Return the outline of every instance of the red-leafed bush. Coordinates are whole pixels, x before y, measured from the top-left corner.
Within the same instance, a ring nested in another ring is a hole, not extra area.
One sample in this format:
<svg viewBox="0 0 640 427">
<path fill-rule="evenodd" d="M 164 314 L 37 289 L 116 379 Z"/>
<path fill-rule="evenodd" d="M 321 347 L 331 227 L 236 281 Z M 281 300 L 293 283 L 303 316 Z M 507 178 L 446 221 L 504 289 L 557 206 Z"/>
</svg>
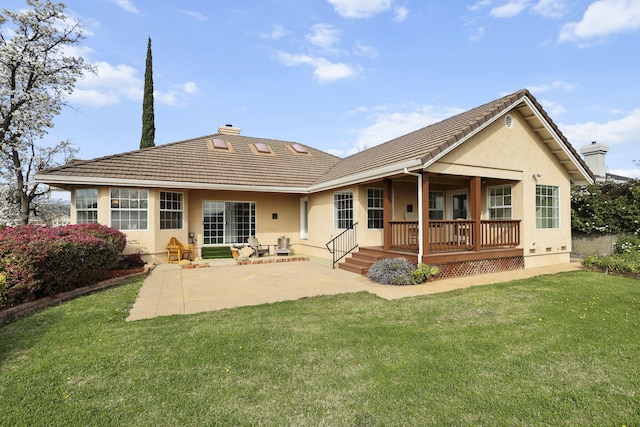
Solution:
<svg viewBox="0 0 640 427">
<path fill-rule="evenodd" d="M 28 226 L 8 227 L 0 231 L 0 278 L 5 280 L 0 285 L 0 307 L 18 304 L 95 282 L 103 278 L 106 272 L 115 262 L 126 244 L 126 237 L 119 231 L 97 224 L 84 224 L 54 228 L 29 225 Z"/>
</svg>

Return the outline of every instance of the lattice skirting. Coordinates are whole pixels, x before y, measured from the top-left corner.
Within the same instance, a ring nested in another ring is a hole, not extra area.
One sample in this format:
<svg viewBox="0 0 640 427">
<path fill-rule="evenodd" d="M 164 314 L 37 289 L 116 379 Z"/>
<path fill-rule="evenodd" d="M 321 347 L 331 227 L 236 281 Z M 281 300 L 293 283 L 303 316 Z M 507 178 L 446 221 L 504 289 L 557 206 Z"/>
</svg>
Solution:
<svg viewBox="0 0 640 427">
<path fill-rule="evenodd" d="M 524 257 L 520 256 L 518 257 L 501 258 L 472 261 L 463 261 L 439 265 L 440 272 L 435 280 L 449 278 L 504 271 L 522 269 L 524 268 Z"/>
</svg>

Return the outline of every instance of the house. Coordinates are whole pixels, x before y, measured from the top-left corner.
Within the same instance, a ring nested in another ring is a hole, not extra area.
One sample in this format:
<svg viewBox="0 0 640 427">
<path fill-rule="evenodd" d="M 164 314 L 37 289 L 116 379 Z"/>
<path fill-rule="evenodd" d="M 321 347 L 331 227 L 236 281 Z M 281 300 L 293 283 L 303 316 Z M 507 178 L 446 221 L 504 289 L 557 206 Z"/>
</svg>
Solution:
<svg viewBox="0 0 640 427">
<path fill-rule="evenodd" d="M 571 250 L 570 187 L 595 181 L 588 167 L 533 96 L 525 89 L 343 159 L 299 143 L 241 136 L 238 128 L 222 125 L 217 134 L 86 161 L 78 161 L 39 173 L 36 180 L 71 191 L 73 223 L 97 221 L 122 230 L 128 236 L 128 250 L 141 251 L 158 263 L 166 256 L 165 246 L 172 236 L 195 243 L 196 252 L 207 246 L 243 244 L 254 234 L 262 244 L 275 244 L 280 235 L 290 236 L 294 252 L 333 259 L 344 268 L 362 272 L 376 257 L 399 256 L 439 266 L 443 277 L 498 271 L 568 262 Z"/>
</svg>

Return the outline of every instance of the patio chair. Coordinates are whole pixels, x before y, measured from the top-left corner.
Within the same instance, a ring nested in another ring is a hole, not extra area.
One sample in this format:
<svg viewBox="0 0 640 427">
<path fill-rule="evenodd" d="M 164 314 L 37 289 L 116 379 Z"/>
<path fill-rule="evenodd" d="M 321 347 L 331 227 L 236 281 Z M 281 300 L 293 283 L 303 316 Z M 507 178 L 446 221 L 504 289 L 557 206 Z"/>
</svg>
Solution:
<svg viewBox="0 0 640 427">
<path fill-rule="evenodd" d="M 249 246 L 253 249 L 254 249 L 254 253 L 259 257 L 269 253 L 269 249 L 268 246 L 261 246 L 258 240 L 254 235 L 247 240 Z"/>
<path fill-rule="evenodd" d="M 183 259 L 188 259 L 193 261 L 194 257 L 194 244 L 182 244 L 176 237 L 171 237 L 168 246 L 167 244 L 168 258 L 168 263 L 177 263 Z"/>
<path fill-rule="evenodd" d="M 289 255 L 291 254 L 290 245 L 290 240 L 288 237 L 282 236 L 278 238 L 278 242 L 277 246 L 275 250 L 275 255 Z"/>
</svg>

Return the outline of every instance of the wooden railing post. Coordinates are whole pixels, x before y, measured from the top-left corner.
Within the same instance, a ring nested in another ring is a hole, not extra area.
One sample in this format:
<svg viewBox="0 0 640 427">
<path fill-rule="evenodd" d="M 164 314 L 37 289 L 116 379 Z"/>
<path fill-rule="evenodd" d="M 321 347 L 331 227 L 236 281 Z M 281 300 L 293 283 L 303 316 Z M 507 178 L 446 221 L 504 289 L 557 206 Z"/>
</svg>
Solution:
<svg viewBox="0 0 640 427">
<path fill-rule="evenodd" d="M 383 218 L 384 220 L 383 245 L 384 250 L 386 251 L 390 250 L 392 242 L 392 228 L 390 223 L 393 219 L 392 204 L 392 200 L 391 196 L 392 192 L 392 180 L 388 178 L 384 180 L 383 197 Z"/>
<path fill-rule="evenodd" d="M 430 251 L 430 242 L 429 205 L 429 176 L 427 172 L 423 172 L 422 177 L 422 216 L 419 220 L 421 224 L 422 228 L 422 239 L 423 245 L 422 249 L 423 255 L 428 255 Z M 422 259 L 417 261 L 422 262 Z"/>
<path fill-rule="evenodd" d="M 476 251 L 481 251 L 481 202 L 481 177 L 476 176 L 471 179 L 471 217 L 474 221 L 474 225 L 472 228 L 473 250 Z"/>
</svg>

